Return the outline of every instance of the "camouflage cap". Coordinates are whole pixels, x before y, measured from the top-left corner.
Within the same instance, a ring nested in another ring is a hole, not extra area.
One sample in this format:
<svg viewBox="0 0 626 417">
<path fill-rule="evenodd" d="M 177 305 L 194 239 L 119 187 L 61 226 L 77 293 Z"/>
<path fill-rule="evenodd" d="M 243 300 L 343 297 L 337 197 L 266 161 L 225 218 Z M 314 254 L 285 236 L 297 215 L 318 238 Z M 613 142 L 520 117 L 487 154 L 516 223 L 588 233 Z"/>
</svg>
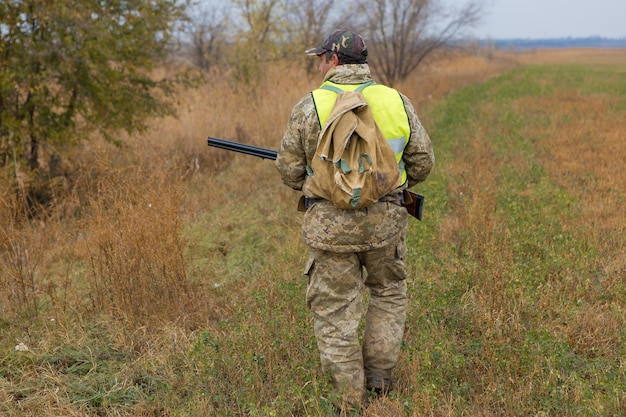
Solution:
<svg viewBox="0 0 626 417">
<path fill-rule="evenodd" d="M 327 51 L 330 51 L 350 57 L 358 60 L 367 57 L 367 48 L 363 39 L 360 35 L 352 32 L 341 30 L 337 30 L 328 37 L 319 47 L 306 50 L 304 54 L 318 56 Z"/>
</svg>

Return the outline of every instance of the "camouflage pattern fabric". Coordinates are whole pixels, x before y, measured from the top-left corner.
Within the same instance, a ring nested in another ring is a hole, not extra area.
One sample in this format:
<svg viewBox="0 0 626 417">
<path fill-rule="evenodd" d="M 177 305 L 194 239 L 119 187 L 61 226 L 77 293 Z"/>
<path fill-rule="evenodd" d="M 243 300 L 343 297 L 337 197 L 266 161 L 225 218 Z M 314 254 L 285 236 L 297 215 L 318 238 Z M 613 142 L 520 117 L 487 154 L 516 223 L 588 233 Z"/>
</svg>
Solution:
<svg viewBox="0 0 626 417">
<path fill-rule="evenodd" d="M 343 400 L 358 406 L 365 392 L 364 377 L 391 378 L 391 372 L 396 365 L 403 335 L 406 312 L 406 267 L 404 259 L 406 251 L 405 236 L 408 224 L 408 214 L 404 208 L 387 202 L 379 202 L 360 210 L 343 210 L 334 207 L 331 202 L 321 201 L 310 207 L 303 217 L 302 237 L 309 247 L 310 256 L 304 272 L 309 278 L 307 293 L 307 304 L 314 317 L 314 328 L 323 368 L 330 374 L 338 394 L 343 395 Z M 317 197 L 307 190 L 307 164 L 314 157 L 321 128 L 312 97 L 309 93 L 294 106 L 275 161 L 283 183 L 309 197 Z M 432 144 L 409 100 L 402 95 L 411 128 L 411 135 L 402 157 L 408 181 L 394 192 L 410 187 L 426 179 L 434 163 Z M 348 64 L 331 68 L 324 78 L 335 83 L 361 84 L 371 80 L 368 64 Z M 363 288 L 369 289 L 370 301 L 367 309 L 363 348 L 359 346 L 357 331 L 364 307 L 362 293 Z"/>
<path fill-rule="evenodd" d="M 378 202 L 363 209 L 353 210 L 336 208 L 331 201 L 322 201 L 311 206 L 304 215 L 302 231 L 302 238 L 305 243 L 313 248 L 341 253 L 367 251 L 395 244 L 405 235 L 408 225 L 408 215 L 406 209 L 395 204 L 387 202 Z"/>
<path fill-rule="evenodd" d="M 314 316 L 314 329 L 318 345 L 323 370 L 330 373 L 333 384 L 337 392 L 344 395 L 346 401 L 353 404 L 359 404 L 365 396 L 364 377 L 391 378 L 391 374 L 397 363 L 404 330 L 407 300 L 406 293 L 406 278 L 407 272 L 404 260 L 406 245 L 403 238 L 397 244 L 370 251 L 353 253 L 336 253 L 312 248 L 305 272 L 309 278 L 306 297 L 307 303 Z M 362 349 L 359 343 L 357 332 L 364 308 L 362 293 L 363 285 L 369 289 L 370 297 L 366 315 L 366 323 Z"/>
<path fill-rule="evenodd" d="M 395 239 L 390 237 L 391 233 L 398 232 L 398 215 L 384 212 L 389 203 L 376 203 L 365 211 L 355 210 L 336 211 L 326 207 L 309 210 L 305 216 L 303 226 L 303 238 L 305 243 L 324 250 L 346 251 L 353 250 L 366 250 L 394 243 Z M 319 197 L 308 191 L 307 163 L 314 157 L 321 129 L 312 96 L 308 94 L 297 103 L 291 113 L 276 159 L 275 164 L 284 184 L 296 190 L 301 190 L 306 197 Z M 434 165 L 434 158 L 431 141 L 419 120 L 416 112 L 408 99 L 401 94 L 409 119 L 412 133 L 402 157 L 407 174 L 408 182 L 389 194 L 395 193 L 425 180 Z M 361 84 L 372 80 L 368 64 L 348 64 L 333 68 L 327 73 L 324 81 L 329 80 L 336 83 Z M 354 239 L 348 240 L 347 231 L 354 238 L 360 238 L 360 242 L 356 245 Z M 363 214 L 372 212 L 371 217 L 366 220 Z"/>
<path fill-rule="evenodd" d="M 326 39 L 321 46 L 306 50 L 304 54 L 311 55 L 319 55 L 327 51 L 330 51 L 350 57 L 355 58 L 366 57 L 368 53 L 367 48 L 363 39 L 361 36 L 355 33 L 341 30 L 337 30 Z"/>
</svg>

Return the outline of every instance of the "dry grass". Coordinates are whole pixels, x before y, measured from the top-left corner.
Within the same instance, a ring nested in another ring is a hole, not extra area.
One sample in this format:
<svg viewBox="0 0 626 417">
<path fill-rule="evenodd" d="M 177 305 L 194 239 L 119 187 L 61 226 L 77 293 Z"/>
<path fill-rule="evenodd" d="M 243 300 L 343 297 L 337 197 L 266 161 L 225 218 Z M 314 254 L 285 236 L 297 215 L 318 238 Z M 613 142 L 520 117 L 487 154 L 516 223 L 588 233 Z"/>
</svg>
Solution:
<svg viewBox="0 0 626 417">
<path fill-rule="evenodd" d="M 516 52 L 514 55 L 516 60 L 524 65 L 529 64 L 574 64 L 597 65 L 606 65 L 617 66 L 623 68 L 626 64 L 626 56 L 623 49 L 606 49 L 573 48 L 569 49 L 535 50 Z"/>
<path fill-rule="evenodd" d="M 614 81 L 617 86 L 625 68 L 623 58 L 607 61 L 607 53 L 591 54 L 581 61 L 581 51 L 554 55 L 532 55 L 537 62 L 586 64 L 584 69 L 566 67 L 580 83 L 572 83 L 572 90 L 549 93 L 560 82 L 554 74 L 533 73 L 534 79 L 528 80 L 523 72 L 518 72 L 502 83 L 511 90 L 484 89 L 482 99 L 487 102 L 476 112 L 459 110 L 473 116 L 455 133 L 468 135 L 454 140 L 454 159 L 445 165 L 450 212 L 441 220 L 439 257 L 448 260 L 438 275 L 457 281 L 441 284 L 440 292 L 460 290 L 459 310 L 444 311 L 449 328 L 459 327 L 459 338 L 450 344 L 462 350 L 465 343 L 478 343 L 480 355 L 455 356 L 453 350 L 445 357 L 459 360 L 457 372 L 471 382 L 470 404 L 462 406 L 465 396 L 451 397 L 453 410 L 471 409 L 470 415 L 492 415 L 494 398 L 500 398 L 501 406 L 514 416 L 549 409 L 556 415 L 569 415 L 567 404 L 575 404 L 590 413 L 602 409 L 609 414 L 623 412 L 623 394 L 616 393 L 583 408 L 590 387 L 562 367 L 564 361 L 612 364 L 613 369 L 622 369 L 624 315 L 621 299 L 626 281 L 624 214 L 623 167 L 624 97 L 612 92 L 589 94 L 586 83 L 596 83 L 596 92 L 605 90 L 603 83 Z M 540 386 L 556 388 L 559 401 L 536 403 Z M 464 388 L 460 380 L 461 385 L 438 392 L 437 398 Z M 448 406 L 445 402 L 433 407 L 446 416 Z M 470 357 L 479 371 L 464 369 Z M 526 354 L 534 349 L 537 354 L 528 364 Z M 603 69 L 609 62 L 615 73 Z M 544 169 L 547 177 L 537 176 Z M 452 104 L 446 111 L 455 112 Z"/>
<path fill-rule="evenodd" d="M 179 117 L 156 121 L 148 132 L 124 139 L 126 146 L 118 149 L 95 138 L 70 156 L 75 190 L 60 198 L 59 214 L 29 225 L 11 215 L 14 202 L 3 185 L 0 195 L 0 348 L 0 414 L 12 416 L 49 415 L 191 415 L 328 415 L 327 384 L 319 370 L 316 348 L 303 298 L 306 284 L 300 275 L 307 249 L 299 240 L 300 214 L 294 210 L 298 195 L 281 185 L 272 163 L 206 147 L 208 135 L 276 149 L 293 103 L 322 80 L 296 68 L 268 68 L 265 82 L 252 88 L 233 84 L 228 74 L 208 74 L 206 82 L 179 94 Z M 411 289 L 414 298 L 397 380 L 397 395 L 373 402 L 365 416 L 542 415 L 602 415 L 602 410 L 624 411 L 623 371 L 613 366 L 623 358 L 626 255 L 624 205 L 624 99 L 608 93 L 590 95 L 576 89 L 500 100 L 501 90 L 484 93 L 477 113 L 456 128 L 436 126 L 438 106 L 454 91 L 489 80 L 521 65 L 582 65 L 624 73 L 624 51 L 569 50 L 456 56 L 429 65 L 397 87 L 412 99 L 433 138 L 439 162 L 432 179 L 424 185 L 430 207 L 426 221 L 412 226 Z M 549 91 L 553 84 L 547 76 L 538 87 Z M 14 351 L 19 342 L 30 350 Z M 450 116 L 467 110 L 450 108 Z M 603 368 L 617 375 L 611 381 Z"/>
<path fill-rule="evenodd" d="M 623 143 L 626 121 L 623 112 L 614 112 L 618 104 L 615 98 L 601 95 L 583 98 L 574 91 L 563 96 L 521 101 L 518 106 L 551 115 L 551 124 L 540 127 L 529 127 L 525 134 L 543 138 L 535 145 L 541 150 L 542 160 L 548 174 L 552 178 L 580 202 L 579 209 L 582 215 L 571 221 L 570 227 L 585 231 L 581 238 L 587 240 L 603 254 L 597 284 L 600 287 L 591 292 L 588 284 L 575 289 L 579 302 L 588 304 L 581 314 L 565 323 L 555 323 L 554 326 L 565 333 L 577 352 L 590 357 L 618 357 L 621 351 L 619 334 L 624 325 L 624 317 L 608 297 L 597 297 L 597 290 L 602 294 L 610 294 L 612 290 L 626 282 L 626 223 L 625 198 L 623 185 L 626 177 L 626 166 L 618 161 L 626 161 L 626 150 Z"/>
<path fill-rule="evenodd" d="M 498 51 L 489 51 L 471 55 L 457 54 L 443 57 L 432 62 L 428 62 L 411 78 L 396 87 L 407 94 L 418 108 L 422 109 L 430 104 L 439 100 L 447 94 L 472 84 L 486 81 L 506 71 L 521 65 L 516 56 Z"/>
</svg>

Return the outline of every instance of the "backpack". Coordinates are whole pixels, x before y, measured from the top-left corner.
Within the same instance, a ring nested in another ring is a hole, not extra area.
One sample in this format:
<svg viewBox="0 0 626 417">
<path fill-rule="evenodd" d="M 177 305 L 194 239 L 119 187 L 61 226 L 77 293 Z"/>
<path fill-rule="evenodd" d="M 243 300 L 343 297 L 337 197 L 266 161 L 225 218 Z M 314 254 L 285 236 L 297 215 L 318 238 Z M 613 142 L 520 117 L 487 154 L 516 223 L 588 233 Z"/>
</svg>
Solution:
<svg viewBox="0 0 626 417">
<path fill-rule="evenodd" d="M 354 91 L 344 91 L 325 84 L 321 87 L 338 93 L 333 109 L 319 136 L 315 156 L 307 168 L 307 172 L 310 177 L 308 190 L 320 197 L 332 201 L 336 207 L 344 209 L 359 209 L 369 206 L 402 184 L 402 178 L 395 155 L 372 116 L 371 110 L 361 91 L 374 81 L 362 85 Z"/>
</svg>

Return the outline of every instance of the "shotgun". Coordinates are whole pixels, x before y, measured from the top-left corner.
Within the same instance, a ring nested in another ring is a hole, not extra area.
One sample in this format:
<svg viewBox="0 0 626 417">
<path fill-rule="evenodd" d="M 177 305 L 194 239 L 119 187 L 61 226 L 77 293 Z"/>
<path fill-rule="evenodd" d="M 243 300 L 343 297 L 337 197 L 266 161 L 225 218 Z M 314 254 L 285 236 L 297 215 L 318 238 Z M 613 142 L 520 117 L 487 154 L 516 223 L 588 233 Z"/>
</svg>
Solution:
<svg viewBox="0 0 626 417">
<path fill-rule="evenodd" d="M 258 157 L 264 159 L 276 160 L 277 156 L 277 151 L 259 147 L 221 139 L 209 137 L 208 140 L 208 145 L 214 147 Z M 407 209 L 408 214 L 422 221 L 422 216 L 424 200 L 424 196 L 408 190 L 403 190 L 403 201 L 402 205 Z"/>
</svg>

